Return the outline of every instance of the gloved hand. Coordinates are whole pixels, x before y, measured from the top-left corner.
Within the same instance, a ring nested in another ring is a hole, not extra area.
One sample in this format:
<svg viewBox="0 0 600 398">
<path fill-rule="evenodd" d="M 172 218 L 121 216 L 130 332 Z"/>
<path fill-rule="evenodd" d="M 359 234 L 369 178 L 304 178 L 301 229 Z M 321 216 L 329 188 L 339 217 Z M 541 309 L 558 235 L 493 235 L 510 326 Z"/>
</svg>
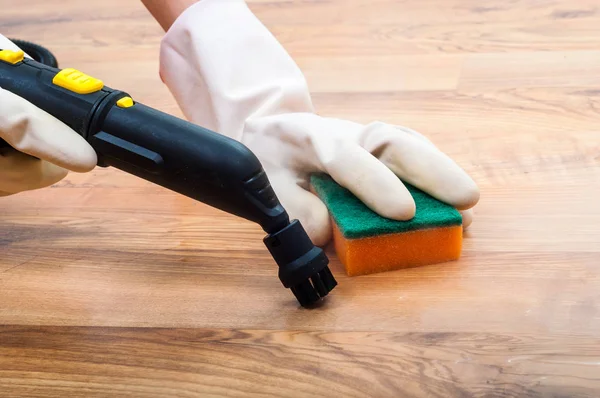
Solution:
<svg viewBox="0 0 600 398">
<path fill-rule="evenodd" d="M 88 143 L 74 131 L 57 119 L 18 96 L 0 87 L 0 137 L 14 148 L 0 148 L 0 196 L 5 196 L 28 190 L 46 187 L 59 181 L 67 175 L 68 171 L 84 172 L 92 170 L 97 162 L 96 153 Z M 0 49 L 13 50 L 19 50 L 17 46 L 5 37 L 0 34 Z"/>
<path fill-rule="evenodd" d="M 315 243 L 323 246 L 330 238 L 331 230 L 327 207 L 310 191 L 309 180 L 311 173 L 324 172 L 352 192 L 378 214 L 392 219 L 405 220 L 414 217 L 415 204 L 399 177 L 437 198 L 462 210 L 472 208 L 479 199 L 478 187 L 467 174 L 423 136 L 408 128 L 376 122 L 367 125 L 319 116 L 315 113 L 306 81 L 301 71 L 279 43 L 251 12 L 243 0 L 203 0 L 186 9 L 169 29 L 161 44 L 161 76 L 189 120 L 240 141 L 247 145 L 260 159 L 280 200 L 291 216 L 300 220 Z M 465 224 L 471 223 L 468 212 L 465 216 Z"/>
</svg>

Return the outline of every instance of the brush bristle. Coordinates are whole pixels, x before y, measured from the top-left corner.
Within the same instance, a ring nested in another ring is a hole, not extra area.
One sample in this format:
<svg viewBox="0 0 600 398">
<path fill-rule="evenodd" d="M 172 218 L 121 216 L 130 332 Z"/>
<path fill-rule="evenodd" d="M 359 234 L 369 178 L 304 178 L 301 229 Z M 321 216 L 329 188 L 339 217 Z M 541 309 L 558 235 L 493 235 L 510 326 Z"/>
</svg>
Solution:
<svg viewBox="0 0 600 398">
<path fill-rule="evenodd" d="M 326 296 L 338 284 L 327 266 L 324 269 L 319 272 L 312 275 L 312 276 L 301 283 L 291 287 L 292 292 L 303 307 L 311 306 Z"/>
</svg>

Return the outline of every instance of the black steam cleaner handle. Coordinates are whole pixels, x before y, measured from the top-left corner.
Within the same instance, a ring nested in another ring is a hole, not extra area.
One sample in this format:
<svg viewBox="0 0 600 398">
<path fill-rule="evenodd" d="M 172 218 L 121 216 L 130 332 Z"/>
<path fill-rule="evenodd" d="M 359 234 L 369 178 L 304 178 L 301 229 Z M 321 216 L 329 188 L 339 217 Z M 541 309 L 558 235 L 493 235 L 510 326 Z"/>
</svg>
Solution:
<svg viewBox="0 0 600 398">
<path fill-rule="evenodd" d="M 97 153 L 99 167 L 114 167 L 204 203 L 259 224 L 267 234 L 264 243 L 278 265 L 280 280 L 286 288 L 290 288 L 302 306 L 310 306 L 328 294 L 337 284 L 328 267 L 328 259 L 322 250 L 314 245 L 301 225 L 297 220 L 290 221 L 272 188 L 259 160 L 246 146 L 230 138 L 136 102 L 127 93 L 107 87 L 99 80 L 74 69 L 58 69 L 24 57 L 21 51 L 0 50 L 0 87 L 18 95 L 62 121 L 87 140 Z"/>
</svg>

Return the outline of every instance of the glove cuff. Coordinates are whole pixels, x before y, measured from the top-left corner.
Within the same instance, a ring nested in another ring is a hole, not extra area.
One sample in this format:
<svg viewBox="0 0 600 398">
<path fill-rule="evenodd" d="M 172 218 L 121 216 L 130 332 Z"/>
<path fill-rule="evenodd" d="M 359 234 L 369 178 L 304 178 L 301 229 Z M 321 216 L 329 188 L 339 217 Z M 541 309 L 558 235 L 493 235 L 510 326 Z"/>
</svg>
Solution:
<svg viewBox="0 0 600 398">
<path fill-rule="evenodd" d="M 277 40 L 254 15 L 243 0 L 203 0 L 187 8 L 173 24 L 162 40 L 160 56 L 160 74 L 187 118 L 196 123 L 241 141 L 246 120 L 283 113 L 314 112 L 305 78 L 299 68 Z"/>
</svg>

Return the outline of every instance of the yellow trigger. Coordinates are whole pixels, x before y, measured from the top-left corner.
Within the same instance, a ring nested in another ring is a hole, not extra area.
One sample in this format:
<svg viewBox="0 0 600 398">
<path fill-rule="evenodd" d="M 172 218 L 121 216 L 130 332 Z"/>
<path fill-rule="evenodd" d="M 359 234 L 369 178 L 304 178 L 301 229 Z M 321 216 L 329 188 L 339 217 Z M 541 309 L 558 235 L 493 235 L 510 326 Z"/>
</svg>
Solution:
<svg viewBox="0 0 600 398">
<path fill-rule="evenodd" d="M 19 51 L 7 50 L 0 50 L 0 60 L 8 63 L 15 64 L 24 60 L 24 52 L 20 50 Z"/>
<path fill-rule="evenodd" d="M 102 81 L 85 74 L 84 73 L 72 68 L 66 68 L 57 73 L 53 79 L 54 84 L 76 93 L 81 94 L 88 94 L 96 92 L 102 89 L 104 85 Z"/>
</svg>

